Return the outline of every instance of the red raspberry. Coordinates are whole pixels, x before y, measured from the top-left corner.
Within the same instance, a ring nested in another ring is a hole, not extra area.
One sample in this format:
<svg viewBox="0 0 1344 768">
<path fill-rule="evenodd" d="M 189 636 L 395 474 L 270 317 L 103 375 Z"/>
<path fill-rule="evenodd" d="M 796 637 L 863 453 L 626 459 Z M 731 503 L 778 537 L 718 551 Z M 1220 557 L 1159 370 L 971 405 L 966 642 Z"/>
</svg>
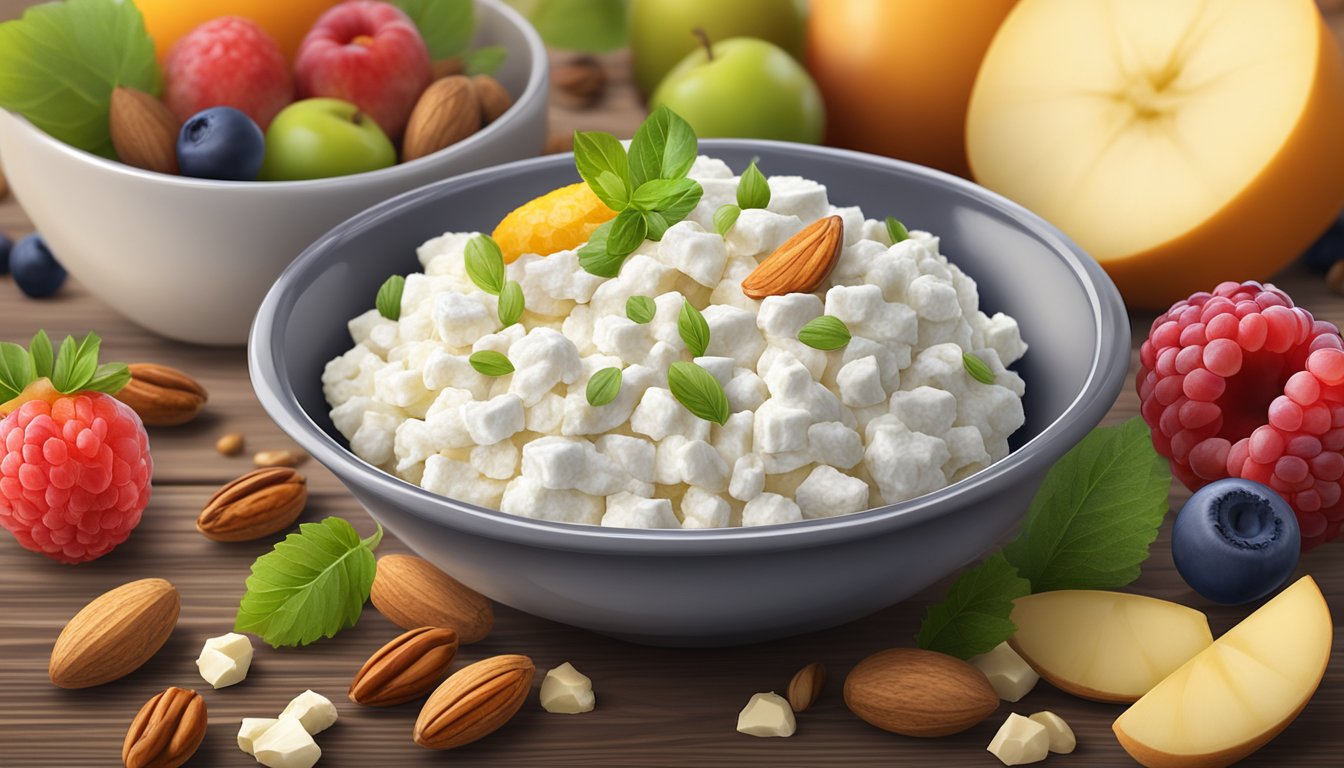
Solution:
<svg viewBox="0 0 1344 768">
<path fill-rule="evenodd" d="M 164 100 L 181 122 L 203 110 L 217 105 L 233 107 L 247 114 L 264 132 L 276 114 L 293 101 L 294 87 L 288 64 L 274 39 L 253 21 L 233 15 L 205 22 L 175 43 L 166 56 L 164 66 L 166 82 Z"/>
<path fill-rule="evenodd" d="M 113 397 L 99 392 L 85 392 L 52 400 L 29 400 L 0 422 L 0 524 L 13 533 L 24 547 L 70 565 L 99 558 L 126 539 L 138 523 L 150 497 L 150 482 L 153 466 L 146 433 L 136 412 Z"/>
<path fill-rule="evenodd" d="M 1142 346 L 1136 383 L 1143 417 L 1150 427 L 1156 451 L 1169 459 L 1174 475 L 1192 491 L 1221 478 L 1240 477 L 1270 486 L 1292 506 L 1300 524 L 1304 551 L 1337 537 L 1344 521 L 1341 479 L 1344 475 L 1344 341 L 1335 325 L 1315 319 L 1280 289 L 1254 282 L 1224 282 L 1211 293 L 1202 292 L 1178 302 L 1153 322 L 1148 339 Z"/>
</svg>

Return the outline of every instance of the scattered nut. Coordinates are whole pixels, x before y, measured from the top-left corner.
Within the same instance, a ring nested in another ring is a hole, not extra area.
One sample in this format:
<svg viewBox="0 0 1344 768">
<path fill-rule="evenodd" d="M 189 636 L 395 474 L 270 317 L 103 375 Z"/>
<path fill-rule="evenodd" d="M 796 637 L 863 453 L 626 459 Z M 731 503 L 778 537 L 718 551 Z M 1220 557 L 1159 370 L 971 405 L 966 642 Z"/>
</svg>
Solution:
<svg viewBox="0 0 1344 768">
<path fill-rule="evenodd" d="M 882 729 L 903 735 L 922 737 L 940 737 L 962 732 L 983 721 L 999 707 L 999 698 L 982 672 L 961 659 L 939 653 L 918 649 L 898 648 L 879 652 L 862 660 L 847 676 L 844 685 L 844 700 L 851 711 L 870 724 Z"/>
<path fill-rule="evenodd" d="M 307 454 L 301 451 L 289 449 L 281 450 L 266 450 L 257 452 L 253 457 L 254 466 L 261 468 L 278 467 L 295 467 L 307 460 Z"/>
<path fill-rule="evenodd" d="M 1048 748 L 1050 752 L 1061 754 L 1068 754 L 1073 752 L 1076 747 L 1076 737 L 1070 726 L 1060 717 L 1051 711 L 1042 711 L 1031 715 L 1029 719 L 1044 726 L 1048 737 Z"/>
<path fill-rule="evenodd" d="M 193 691 L 175 687 L 170 687 L 152 698 L 142 706 L 129 728 L 122 746 L 122 760 L 126 768 L 176 768 L 186 763 L 198 749 L 206 733 L 208 722 L 206 706 L 202 697 Z"/>
<path fill-rule="evenodd" d="M 788 702 L 774 692 L 754 694 L 739 715 L 737 727 L 737 732 L 759 737 L 790 737 L 796 732 L 796 720 Z"/>
<path fill-rule="evenodd" d="M 177 590 L 167 580 L 148 578 L 128 583 L 104 593 L 90 602 L 67 623 L 52 648 L 48 671 L 52 683 L 61 688 L 76 689 L 100 685 L 120 678 L 139 668 L 161 648 L 176 625 L 180 606 Z"/>
<path fill-rule="evenodd" d="M 291 468 L 280 466 L 254 470 L 220 488 L 203 507 L 196 524 L 198 531 L 214 541 L 227 542 L 249 541 L 268 536 L 290 527 L 302 512 L 307 500 L 306 477 Z"/>
<path fill-rule="evenodd" d="M 1005 765 L 1012 766 L 1038 762 L 1047 758 L 1049 739 L 1045 727 L 1040 723 L 1012 712 L 993 738 L 987 749 Z"/>
<path fill-rule="evenodd" d="M 1017 654 L 1007 642 L 1003 642 L 987 653 L 970 659 L 970 663 L 980 669 L 986 676 L 1000 699 L 1010 702 L 1017 702 L 1034 688 L 1040 676 Z"/>
<path fill-rule="evenodd" d="M 493 626 L 493 607 L 488 599 L 457 581 L 425 560 L 413 555 L 386 555 L 378 560 L 370 597 L 376 609 L 386 618 L 406 630 L 426 626 L 442 627 L 455 630 L 462 644 L 476 643 L 486 637 Z"/>
<path fill-rule="evenodd" d="M 218 439 L 215 446 L 218 453 L 224 456 L 229 457 L 238 455 L 242 452 L 245 442 L 243 435 L 236 433 L 231 433 L 223 436 Z"/>
<path fill-rule="evenodd" d="M 454 630 L 434 627 L 422 627 L 406 632 L 389 642 L 373 654 L 361 668 L 350 685 L 348 697 L 352 702 L 369 707 L 391 706 L 413 700 L 435 688 L 446 675 L 458 648 L 458 638 Z"/>
<path fill-rule="evenodd" d="M 423 707 L 415 724 L 413 736 L 415 742 L 425 748 L 441 750 L 456 748 L 483 738 L 503 726 L 516 714 L 530 694 L 535 667 L 530 658 L 519 655 L 503 655 L 484 659 L 457 671 L 435 690 Z"/>
<path fill-rule="evenodd" d="M 1340 295 L 1344 295 L 1344 259 L 1334 263 L 1328 271 L 1325 280 L 1327 287 L 1333 292 Z"/>
<path fill-rule="evenodd" d="M 602 97 L 606 84 L 606 74 L 600 62 L 589 56 L 583 56 L 555 66 L 551 73 L 551 81 L 558 103 L 574 109 L 583 109 L 593 106 Z"/>
<path fill-rule="evenodd" d="M 826 681 L 826 669 L 823 664 L 816 662 L 801 668 L 792 678 L 787 689 L 787 696 L 790 706 L 795 713 L 800 713 L 811 707 L 820 695 Z"/>
<path fill-rule="evenodd" d="M 432 66 L 432 76 L 433 80 L 437 80 L 447 77 L 464 74 L 465 70 L 464 62 L 459 57 L 451 57 L 434 62 Z"/>
<path fill-rule="evenodd" d="M 541 686 L 540 695 L 540 703 L 546 712 L 558 714 L 578 714 L 592 711 L 595 706 L 595 697 L 593 692 L 591 679 L 577 671 L 570 662 L 566 662 L 559 666 L 548 671 Z"/>
<path fill-rule="evenodd" d="M 505 113 L 513 104 L 512 96 L 508 92 L 495 78 L 487 75 L 476 75 L 472 79 L 481 108 L 483 122 L 487 124 L 492 123 Z"/>
<path fill-rule="evenodd" d="M 224 635 L 207 639 L 196 661 L 198 669 L 203 679 L 215 689 L 231 686 L 242 681 L 248 673 L 253 656 L 253 647 L 250 640 L 245 636 L 237 633 L 228 633 Z"/>
<path fill-rule="evenodd" d="M 208 393 L 199 383 L 185 373 L 165 365 L 141 363 L 129 365 L 131 380 L 114 397 L 132 408 L 147 426 L 177 426 L 192 421 L 208 401 Z"/>
</svg>

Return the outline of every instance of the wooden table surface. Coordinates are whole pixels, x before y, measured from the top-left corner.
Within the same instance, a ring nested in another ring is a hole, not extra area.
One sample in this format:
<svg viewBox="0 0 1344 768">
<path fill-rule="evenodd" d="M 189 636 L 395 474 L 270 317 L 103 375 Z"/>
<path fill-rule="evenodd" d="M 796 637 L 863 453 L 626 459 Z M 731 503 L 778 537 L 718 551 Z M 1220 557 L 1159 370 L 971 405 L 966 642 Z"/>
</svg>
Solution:
<svg viewBox="0 0 1344 768">
<path fill-rule="evenodd" d="M 419 703 L 382 710 L 361 709 L 344 699 L 350 678 L 369 654 L 400 631 L 369 607 L 356 628 L 305 649 L 275 651 L 259 643 L 249 678 L 238 686 L 214 692 L 199 679 L 193 661 L 204 638 L 228 632 L 250 563 L 271 543 L 215 544 L 194 531 L 194 518 L 214 489 L 250 468 L 248 458 L 223 458 L 212 449 L 216 437 L 233 431 L 246 435 L 248 451 L 292 445 L 264 415 L 249 386 L 243 350 L 203 350 L 158 339 L 114 315 L 74 280 L 52 301 L 24 299 L 9 278 L 0 278 L 0 339 L 26 339 L 42 327 L 54 336 L 97 329 L 109 359 L 171 364 L 197 377 L 211 391 L 208 409 L 187 427 L 150 431 L 156 467 L 154 499 L 132 539 L 98 562 L 77 567 L 58 565 L 0 535 L 0 765 L 20 768 L 116 765 L 125 729 L 142 702 L 170 684 L 203 690 L 212 724 L 192 766 L 255 766 L 233 743 L 239 718 L 274 715 L 293 695 L 311 687 L 336 701 L 341 721 L 318 738 L 325 766 L 584 766 L 775 765 L 998 766 L 984 749 L 1006 713 L 1052 709 L 1067 719 L 1079 736 L 1077 753 L 1050 762 L 1082 766 L 1132 765 L 1109 731 L 1120 707 L 1077 701 L 1042 682 L 1032 694 L 962 735 L 922 741 L 888 734 L 864 724 L 846 710 L 839 695 L 842 677 L 860 658 L 883 648 L 910 645 L 924 609 L 939 598 L 946 584 L 865 619 L 824 632 L 743 648 L 716 650 L 665 650 L 626 644 L 498 606 L 495 630 L 484 642 L 462 649 L 461 662 L 511 652 L 529 654 L 542 670 L 568 660 L 594 679 L 598 710 L 580 717 L 547 715 L 532 698 L 513 722 L 490 738 L 446 755 L 420 749 L 409 738 Z M 125 679 L 94 689 L 67 692 L 50 685 L 45 670 L 51 646 L 64 623 L 88 600 L 119 583 L 146 577 L 168 578 L 181 591 L 182 613 L 174 635 L 150 663 Z M 1344 629 L 1340 625 L 1326 679 L 1305 711 L 1276 741 L 1244 763 L 1259 766 L 1339 766 L 1344 757 Z M 782 690 L 795 670 L 814 660 L 828 664 L 832 678 L 816 707 L 799 717 L 798 733 L 791 739 L 755 739 L 734 732 L 736 713 L 755 691 Z M 614 81 L 603 103 L 586 113 L 552 109 L 552 128 L 561 134 L 579 126 L 630 134 L 641 115 L 626 73 L 627 60 L 619 55 L 606 60 Z M 1135 590 L 1207 610 L 1216 635 L 1243 618 L 1249 609 L 1211 606 L 1189 590 L 1174 571 L 1169 552 L 1170 517 Z M 328 472 L 311 462 L 302 467 L 312 490 L 304 521 L 340 514 L 366 534 L 374 523 Z M 1299 570 L 1317 578 L 1336 616 L 1344 617 L 1344 544 L 1335 543 L 1305 556 Z M 1326 292 L 1317 277 L 1291 270 L 1277 282 L 1320 317 L 1344 325 L 1344 301 Z M 11 196 L 0 200 L 0 230 L 16 238 L 31 228 Z M 1127 388 L 1106 420 L 1112 424 L 1137 413 L 1136 396 Z M 24 1 L 0 0 L 0 19 L 14 16 Z M 1132 318 L 1136 340 L 1144 338 L 1150 315 Z M 389 535 L 378 554 L 407 551 Z M 1171 498 L 1174 511 L 1188 495 L 1176 486 Z"/>
</svg>

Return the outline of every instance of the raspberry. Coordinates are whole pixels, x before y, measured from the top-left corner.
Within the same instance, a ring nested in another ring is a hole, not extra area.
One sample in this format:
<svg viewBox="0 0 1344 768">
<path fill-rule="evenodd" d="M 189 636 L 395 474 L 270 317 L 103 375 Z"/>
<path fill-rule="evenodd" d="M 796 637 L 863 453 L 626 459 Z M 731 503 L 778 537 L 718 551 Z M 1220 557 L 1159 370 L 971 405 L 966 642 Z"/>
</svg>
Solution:
<svg viewBox="0 0 1344 768">
<path fill-rule="evenodd" d="M 185 121 L 202 110 L 218 106 L 233 107 L 248 115 L 264 132 L 276 114 L 293 101 L 294 87 L 288 64 L 274 39 L 256 23 L 242 17 L 230 16 L 214 19 L 201 25 L 175 43 L 166 56 L 164 66 L 166 82 L 164 100 L 180 121 Z"/>
<path fill-rule="evenodd" d="M 1221 478 L 1238 477 L 1269 485 L 1289 503 L 1298 519 L 1304 551 L 1337 537 L 1344 521 L 1341 479 L 1344 475 L 1344 341 L 1335 325 L 1317 320 L 1271 284 L 1227 282 L 1178 302 L 1153 322 L 1149 336 L 1140 349 L 1140 368 L 1136 378 L 1142 416 L 1149 425 L 1157 452 L 1169 459 L 1174 475 L 1192 491 Z"/>
</svg>

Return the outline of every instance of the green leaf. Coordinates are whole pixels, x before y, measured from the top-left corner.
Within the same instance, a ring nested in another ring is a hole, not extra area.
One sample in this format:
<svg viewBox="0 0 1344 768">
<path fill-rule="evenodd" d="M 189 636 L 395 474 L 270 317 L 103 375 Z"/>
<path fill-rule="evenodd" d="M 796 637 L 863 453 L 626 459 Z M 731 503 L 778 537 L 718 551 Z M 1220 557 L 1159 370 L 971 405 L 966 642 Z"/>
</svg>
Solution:
<svg viewBox="0 0 1344 768">
<path fill-rule="evenodd" d="M 739 206 L 732 204 L 724 204 L 717 209 L 712 217 L 716 232 L 722 236 L 726 236 L 727 233 L 736 222 L 741 214 L 742 210 Z"/>
<path fill-rule="evenodd" d="M 510 280 L 505 283 L 498 300 L 497 313 L 501 324 L 506 327 L 516 324 L 521 318 L 525 308 L 524 295 L 521 286 L 518 282 Z"/>
<path fill-rule="evenodd" d="M 588 242 L 578 250 L 579 265 L 586 271 L 597 276 L 611 278 L 618 274 L 627 254 L 616 255 L 608 252 L 608 241 L 613 222 L 609 221 L 601 225 L 591 234 Z"/>
<path fill-rule="evenodd" d="M 909 239 L 909 232 L 903 223 L 896 218 L 888 216 L 885 220 L 886 228 L 893 245 L 903 241 Z"/>
<path fill-rule="evenodd" d="M 622 370 L 613 366 L 597 371 L 589 380 L 586 387 L 586 397 L 590 405 L 596 407 L 608 404 L 614 400 L 619 393 L 622 381 Z"/>
<path fill-rule="evenodd" d="M 706 320 L 698 309 L 692 305 L 690 301 L 685 301 L 680 312 L 678 322 L 678 331 L 681 338 L 694 357 L 700 357 L 704 355 L 710 341 L 710 330 Z"/>
<path fill-rule="evenodd" d="M 401 303 L 405 285 L 405 278 L 400 275 L 391 275 L 381 286 L 376 296 L 375 305 L 380 315 L 389 320 L 395 321 L 399 320 L 401 312 Z"/>
<path fill-rule="evenodd" d="M 381 526 L 371 538 L 361 540 L 351 524 L 338 517 L 328 517 L 320 522 L 301 524 L 299 533 L 292 533 L 253 563 L 235 620 L 235 631 L 256 634 L 273 647 L 307 645 L 322 637 L 331 637 L 344 628 L 354 626 L 369 595 L 376 567 L 373 551 L 381 540 Z"/>
<path fill-rule="evenodd" d="M 29 353 L 33 361 L 36 378 L 48 378 L 52 376 L 55 356 L 53 346 L 48 336 L 44 330 L 39 330 L 30 343 Z"/>
<path fill-rule="evenodd" d="M 505 281 L 505 264 L 502 251 L 495 240 L 488 235 L 478 234 L 469 240 L 465 249 L 465 268 L 468 276 L 477 287 L 488 294 L 498 296 L 503 289 Z"/>
<path fill-rule="evenodd" d="M 597 196 L 611 209 L 618 212 L 624 210 L 628 201 L 628 191 L 632 186 L 626 151 L 619 141 L 607 132 L 575 132 L 574 137 L 574 151 L 576 167 L 580 175 Z M 603 171 L 609 171 L 623 182 L 622 189 L 627 190 L 623 195 L 611 196 L 603 187 L 599 178 Z"/>
<path fill-rule="evenodd" d="M 504 46 L 485 46 L 467 51 L 461 56 L 465 72 L 467 76 L 486 75 L 494 75 L 503 65 L 507 59 L 508 51 Z"/>
<path fill-rule="evenodd" d="M 18 396 L 35 377 L 34 363 L 29 353 L 20 346 L 9 342 L 0 342 L 0 404 Z"/>
<path fill-rule="evenodd" d="M 1114 589 L 1130 583 L 1138 576 L 1167 510 L 1171 476 L 1167 462 L 1154 450 L 1149 429 L 1137 416 L 1120 425 L 1095 429 L 1051 468 L 1032 503 L 1019 537 L 1003 549 L 1006 557 L 1032 585 L 1036 592 L 1066 589 Z"/>
<path fill-rule="evenodd" d="M 1000 553 L 996 553 L 977 566 L 962 573 L 954 583 L 943 601 L 930 607 L 920 627 L 916 643 L 920 648 L 966 659 L 985 653 L 1012 637 L 1017 627 L 1009 620 L 1014 600 L 1030 593 L 1031 584 L 1018 575 L 1017 571 Z"/>
<path fill-rule="evenodd" d="M 505 355 L 499 352 L 491 350 L 484 350 L 472 353 L 468 360 L 470 365 L 480 374 L 491 377 L 505 376 L 513 373 L 515 369 L 513 365 Z"/>
<path fill-rule="evenodd" d="M 833 350 L 841 348 L 848 344 L 852 337 L 851 333 L 845 323 L 837 317 L 824 315 L 813 319 L 804 325 L 798 333 L 798 340 L 809 347 L 821 350 Z"/>
<path fill-rule="evenodd" d="M 537 29 L 548 46 L 559 49 L 598 53 L 610 52 L 625 46 L 628 38 L 627 0 L 509 0 Z"/>
<path fill-rule="evenodd" d="M 646 226 L 646 238 L 653 241 L 660 241 L 672 224 L 667 219 L 662 213 L 654 211 L 647 211 L 642 213 Z"/>
<path fill-rule="evenodd" d="M 392 4 L 400 8 L 414 21 L 429 50 L 431 58 L 436 61 L 462 54 L 472 39 L 475 29 L 474 0 L 391 0 Z"/>
<path fill-rule="evenodd" d="M 109 110 L 112 91 L 119 84 L 157 95 L 161 84 L 154 43 L 146 32 L 141 14 L 132 2 L 113 2 L 109 0 L 68 0 L 29 7 L 21 19 L 0 24 L 0 107 L 18 113 L 63 143 L 109 158 L 116 158 L 109 131 Z"/>
<path fill-rule="evenodd" d="M 603 170 L 598 174 L 597 182 L 601 190 L 600 197 L 604 200 L 613 200 L 620 208 L 610 206 L 614 210 L 624 210 L 630 203 L 630 192 L 626 185 L 625 181 L 610 170 Z"/>
<path fill-rule="evenodd" d="M 742 175 L 736 193 L 736 199 L 741 209 L 763 209 L 767 207 L 771 199 L 771 192 L 767 180 L 758 168 L 754 160 Z"/>
<path fill-rule="evenodd" d="M 648 296 L 635 295 L 628 298 L 626 305 L 626 315 L 632 321 L 639 324 L 647 324 L 652 320 L 656 312 L 655 302 Z"/>
<path fill-rule="evenodd" d="M 694 363 L 681 361 L 672 363 L 668 373 L 669 388 L 674 397 L 696 417 L 722 425 L 726 423 L 730 415 L 729 403 L 721 385 L 710 373 Z"/>
<path fill-rule="evenodd" d="M 968 374 L 974 379 L 979 382 L 987 385 L 991 385 L 995 383 L 996 379 L 995 375 L 988 365 L 979 357 L 971 353 L 963 352 L 963 361 L 964 367 Z"/>
<path fill-rule="evenodd" d="M 631 200 L 633 206 L 644 211 L 661 211 L 676 203 L 693 188 L 699 186 L 697 182 L 686 178 L 679 179 L 656 179 L 645 182 L 637 188 Z"/>
<path fill-rule="evenodd" d="M 91 332 L 77 344 L 72 336 L 68 336 L 63 340 L 53 366 L 52 383 L 56 390 L 65 394 L 72 394 L 81 390 L 91 381 L 98 366 L 97 360 L 101 341 L 97 335 Z"/>
<path fill-rule="evenodd" d="M 607 248 L 613 255 L 625 256 L 631 253 L 643 243 L 647 234 L 647 223 L 640 212 L 629 208 L 620 212 L 612 222 L 612 227 L 608 237 Z"/>
<path fill-rule="evenodd" d="M 630 181 L 633 187 L 637 189 L 646 182 L 655 179 L 676 179 L 685 177 L 696 158 L 698 145 L 694 131 L 688 123 L 665 106 L 659 105 L 637 130 L 630 145 L 629 156 Z"/>
<path fill-rule="evenodd" d="M 83 388 L 88 391 L 96 391 L 114 395 L 119 392 L 131 381 L 131 374 L 128 366 L 122 363 L 110 363 L 98 366 L 92 378 Z"/>
</svg>

